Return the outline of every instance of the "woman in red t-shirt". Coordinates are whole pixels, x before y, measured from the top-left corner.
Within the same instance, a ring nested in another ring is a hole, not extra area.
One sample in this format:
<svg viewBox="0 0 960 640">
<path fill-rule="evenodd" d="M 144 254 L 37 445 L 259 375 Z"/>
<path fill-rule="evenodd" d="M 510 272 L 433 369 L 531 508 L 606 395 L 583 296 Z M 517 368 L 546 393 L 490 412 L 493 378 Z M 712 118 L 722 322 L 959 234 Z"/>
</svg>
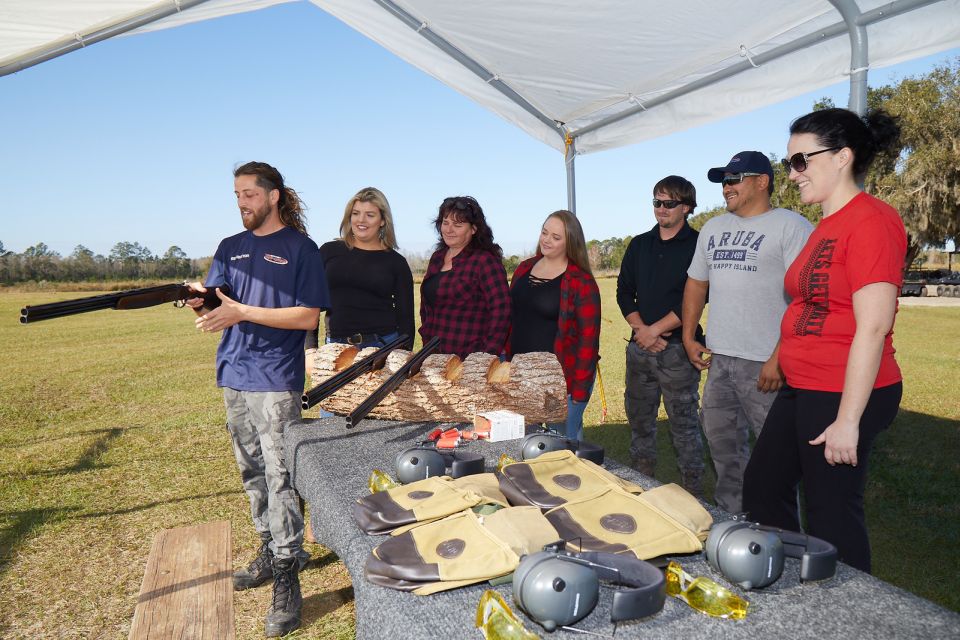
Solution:
<svg viewBox="0 0 960 640">
<path fill-rule="evenodd" d="M 820 203 L 824 217 L 785 275 L 785 288 L 792 300 L 782 320 L 779 359 L 786 381 L 768 415 L 744 475 L 743 508 L 756 521 L 794 531 L 801 530 L 796 489 L 802 480 L 809 533 L 835 544 L 844 562 L 869 573 L 870 551 L 863 509 L 868 454 L 876 436 L 891 424 L 898 411 L 902 390 L 901 374 L 893 355 L 892 334 L 907 245 L 903 223 L 894 208 L 862 191 L 860 186 L 877 151 L 895 146 L 900 130 L 894 119 L 879 111 L 862 118 L 845 109 L 828 109 L 811 113 L 792 122 L 786 164 L 804 203 Z"/>
</svg>

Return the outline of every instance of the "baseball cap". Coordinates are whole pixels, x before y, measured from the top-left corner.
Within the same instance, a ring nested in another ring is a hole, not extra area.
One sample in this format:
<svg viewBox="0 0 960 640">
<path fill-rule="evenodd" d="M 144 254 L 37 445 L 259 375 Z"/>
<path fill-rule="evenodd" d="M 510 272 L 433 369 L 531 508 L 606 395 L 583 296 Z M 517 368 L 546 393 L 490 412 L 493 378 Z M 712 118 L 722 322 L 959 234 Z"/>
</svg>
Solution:
<svg viewBox="0 0 960 640">
<path fill-rule="evenodd" d="M 767 174 L 772 182 L 774 178 L 774 173 L 770 162 L 766 155 L 758 151 L 741 151 L 732 157 L 727 165 L 723 167 L 711 168 L 708 172 L 707 176 L 710 181 L 716 183 L 720 183 L 726 173 L 754 173 Z"/>
</svg>

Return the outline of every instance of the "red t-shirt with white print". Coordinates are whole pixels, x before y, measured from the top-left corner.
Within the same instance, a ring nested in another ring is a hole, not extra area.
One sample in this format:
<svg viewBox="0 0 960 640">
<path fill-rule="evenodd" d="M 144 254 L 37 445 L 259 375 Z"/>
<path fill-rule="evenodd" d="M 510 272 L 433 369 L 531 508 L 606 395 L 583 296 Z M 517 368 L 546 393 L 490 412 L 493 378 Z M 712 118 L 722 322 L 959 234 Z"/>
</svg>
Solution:
<svg viewBox="0 0 960 640">
<path fill-rule="evenodd" d="M 862 191 L 842 208 L 819 223 L 802 250 L 785 274 L 785 290 L 792 299 L 781 321 L 780 365 L 790 386 L 801 389 L 842 392 L 849 352 L 856 328 L 852 297 L 854 292 L 869 284 L 885 281 L 901 287 L 907 243 L 905 228 L 895 208 Z M 892 329 L 885 337 L 880 365 L 874 388 L 884 387 L 903 380 L 894 355 Z"/>
</svg>

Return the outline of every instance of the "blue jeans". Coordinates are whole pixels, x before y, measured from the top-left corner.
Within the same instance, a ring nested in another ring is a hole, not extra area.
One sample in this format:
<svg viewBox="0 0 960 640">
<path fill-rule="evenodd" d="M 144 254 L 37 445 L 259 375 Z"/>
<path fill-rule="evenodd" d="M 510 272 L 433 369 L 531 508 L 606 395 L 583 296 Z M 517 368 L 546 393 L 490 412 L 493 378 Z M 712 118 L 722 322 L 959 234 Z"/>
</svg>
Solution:
<svg viewBox="0 0 960 640">
<path fill-rule="evenodd" d="M 375 334 L 371 334 L 371 337 L 376 339 L 367 340 L 355 345 L 359 350 L 368 347 L 383 347 L 383 346 L 399 337 L 399 333 L 395 331 L 385 335 Z M 327 336 L 325 342 L 328 343 L 339 343 L 346 344 L 347 340 L 345 338 L 339 339 Z"/>
<path fill-rule="evenodd" d="M 579 441 L 583 439 L 584 432 L 583 423 L 583 416 L 586 408 L 589 402 L 590 396 L 582 402 L 573 400 L 571 395 L 568 394 L 567 401 L 567 421 L 564 423 L 558 423 L 548 424 L 547 428 L 570 439 Z M 590 393 L 592 395 L 593 386 L 591 384 Z"/>
</svg>

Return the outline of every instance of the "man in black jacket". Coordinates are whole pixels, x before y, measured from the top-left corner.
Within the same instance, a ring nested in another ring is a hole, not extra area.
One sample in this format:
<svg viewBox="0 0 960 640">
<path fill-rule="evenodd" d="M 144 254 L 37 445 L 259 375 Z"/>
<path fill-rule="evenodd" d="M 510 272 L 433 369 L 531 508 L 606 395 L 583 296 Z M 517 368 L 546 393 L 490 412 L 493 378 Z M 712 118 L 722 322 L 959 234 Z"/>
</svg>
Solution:
<svg viewBox="0 0 960 640">
<path fill-rule="evenodd" d="M 694 185 L 680 176 L 668 176 L 655 184 L 653 204 L 657 223 L 651 230 L 632 239 L 623 258 L 617 284 L 617 299 L 620 309 L 632 331 L 626 350 L 626 374 L 625 407 L 632 432 L 630 450 L 632 467 L 654 478 L 657 458 L 656 421 L 662 395 L 670 424 L 671 438 L 676 453 L 683 486 L 691 494 L 702 498 L 703 452 L 698 409 L 700 372 L 689 362 L 681 340 L 682 298 L 689 265 L 696 247 L 698 233 L 687 225 L 687 217 L 697 205 Z"/>
</svg>

